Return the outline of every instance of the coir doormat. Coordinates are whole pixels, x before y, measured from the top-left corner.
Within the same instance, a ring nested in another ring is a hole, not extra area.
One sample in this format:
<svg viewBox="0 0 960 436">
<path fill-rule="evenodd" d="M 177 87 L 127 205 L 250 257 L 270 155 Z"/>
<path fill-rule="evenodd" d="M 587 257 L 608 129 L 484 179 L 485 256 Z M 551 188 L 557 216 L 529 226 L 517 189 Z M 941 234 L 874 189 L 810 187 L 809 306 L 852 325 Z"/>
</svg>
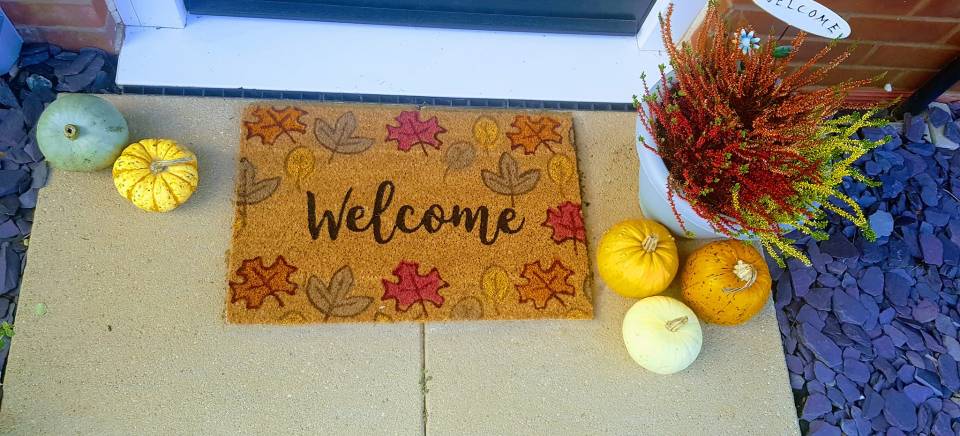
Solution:
<svg viewBox="0 0 960 436">
<path fill-rule="evenodd" d="M 592 318 L 589 275 L 572 120 L 569 114 L 497 111 L 476 112 L 394 106 L 302 105 L 277 103 L 250 105 L 244 113 L 236 183 L 236 210 L 228 268 L 227 320 L 234 323 L 281 323 L 426 321 L 458 319 Z"/>
</svg>

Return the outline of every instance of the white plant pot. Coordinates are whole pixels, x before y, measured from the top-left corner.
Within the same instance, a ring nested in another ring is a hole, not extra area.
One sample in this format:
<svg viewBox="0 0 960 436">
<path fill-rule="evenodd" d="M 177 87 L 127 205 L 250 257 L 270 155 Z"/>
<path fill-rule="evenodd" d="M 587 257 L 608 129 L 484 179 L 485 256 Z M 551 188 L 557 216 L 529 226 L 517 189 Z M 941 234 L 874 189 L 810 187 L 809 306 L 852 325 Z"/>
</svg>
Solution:
<svg viewBox="0 0 960 436">
<path fill-rule="evenodd" d="M 674 215 L 669 203 L 667 187 L 668 171 L 662 159 L 655 153 L 648 149 L 638 139 L 643 136 L 645 143 L 656 149 L 656 143 L 638 117 L 636 125 L 637 138 L 636 145 L 639 161 L 639 202 L 645 217 L 658 221 L 679 236 L 688 237 Z M 723 238 L 727 236 L 716 232 L 709 222 L 696 213 L 687 201 L 674 194 L 673 199 L 678 213 L 682 219 L 684 227 L 691 232 L 694 239 L 708 239 Z"/>
</svg>

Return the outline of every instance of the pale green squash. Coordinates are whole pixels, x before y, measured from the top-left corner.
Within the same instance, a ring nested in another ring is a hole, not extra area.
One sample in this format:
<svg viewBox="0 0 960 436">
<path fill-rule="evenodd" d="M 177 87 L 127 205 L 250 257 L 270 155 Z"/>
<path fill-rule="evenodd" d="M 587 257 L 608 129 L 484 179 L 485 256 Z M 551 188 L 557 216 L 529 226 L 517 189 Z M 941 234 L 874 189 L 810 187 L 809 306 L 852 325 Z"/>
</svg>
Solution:
<svg viewBox="0 0 960 436">
<path fill-rule="evenodd" d="M 110 167 L 123 149 L 127 145 L 129 133 L 126 121 L 117 109 L 109 102 L 96 96 L 84 94 L 60 94 L 44 111 L 38 121 L 36 133 L 39 148 L 52 167 L 72 171 L 95 171 Z"/>
</svg>

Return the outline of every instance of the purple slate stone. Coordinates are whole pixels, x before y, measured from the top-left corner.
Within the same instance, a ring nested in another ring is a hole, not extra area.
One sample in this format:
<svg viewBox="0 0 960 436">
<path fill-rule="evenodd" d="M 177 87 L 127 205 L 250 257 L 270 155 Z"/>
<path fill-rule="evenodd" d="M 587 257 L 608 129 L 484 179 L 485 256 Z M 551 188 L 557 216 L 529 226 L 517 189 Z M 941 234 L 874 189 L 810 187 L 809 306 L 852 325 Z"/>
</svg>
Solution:
<svg viewBox="0 0 960 436">
<path fill-rule="evenodd" d="M 792 389 L 796 390 L 800 390 L 805 386 L 806 382 L 805 378 L 800 374 L 790 373 L 788 374 L 790 383 Z"/>
<path fill-rule="evenodd" d="M 808 433 L 806 433 L 810 436 L 841 436 L 841 432 L 839 428 L 829 423 L 824 420 L 816 420 L 811 422 L 809 426 Z"/>
<path fill-rule="evenodd" d="M 942 412 L 935 415 L 931 428 L 931 434 L 935 436 L 954 436 L 955 434 L 953 427 L 952 429 L 950 416 Z"/>
<path fill-rule="evenodd" d="M 840 348 L 829 338 L 820 331 L 809 324 L 804 323 L 800 327 L 801 340 L 804 344 L 813 354 L 818 359 L 832 368 L 839 368 L 842 364 L 842 357 Z"/>
<path fill-rule="evenodd" d="M 868 317 L 867 312 L 859 300 L 851 296 L 845 292 L 834 292 L 832 300 L 833 312 L 841 322 L 859 324 L 865 323 Z"/>
<path fill-rule="evenodd" d="M 939 306 L 936 304 L 928 300 L 922 300 L 914 306 L 912 312 L 913 319 L 921 323 L 927 323 L 935 320 L 939 314 Z"/>
<path fill-rule="evenodd" d="M 776 281 L 776 288 L 774 294 L 775 306 L 777 310 L 782 309 L 789 305 L 793 298 L 792 291 L 792 286 L 790 280 L 783 279 Z"/>
<path fill-rule="evenodd" d="M 806 389 L 811 393 L 817 393 L 825 395 L 826 389 L 824 384 L 816 380 L 811 380 L 812 373 L 810 377 L 806 377 L 808 381 L 807 380 Z"/>
<path fill-rule="evenodd" d="M 16 237 L 20 234 L 20 230 L 13 219 L 10 219 L 0 224 L 0 239 L 8 239 Z"/>
<path fill-rule="evenodd" d="M 868 382 L 870 378 L 870 367 L 862 362 L 851 359 L 845 359 L 843 363 L 843 372 L 850 380 L 862 385 Z"/>
<path fill-rule="evenodd" d="M 874 339 L 872 342 L 875 353 L 879 356 L 889 359 L 893 359 L 896 355 L 897 351 L 890 337 L 885 335 Z"/>
<path fill-rule="evenodd" d="M 951 114 L 939 107 L 933 106 L 928 109 L 927 117 L 931 124 L 935 127 L 940 127 L 944 125 L 948 122 L 952 121 Z"/>
<path fill-rule="evenodd" d="M 926 386 L 933 390 L 934 394 L 938 396 L 942 396 L 944 391 L 943 386 L 940 382 L 939 377 L 936 373 L 925 369 L 916 369 L 914 378 L 921 384 Z"/>
<path fill-rule="evenodd" d="M 865 270 L 858 283 L 860 288 L 865 292 L 875 296 L 881 295 L 884 287 L 884 276 L 882 270 L 879 268 L 874 266 Z"/>
<path fill-rule="evenodd" d="M 897 347 L 901 347 L 908 342 L 907 336 L 900 330 L 896 327 L 888 324 L 883 326 L 882 328 L 885 334 L 892 340 L 893 344 Z"/>
<path fill-rule="evenodd" d="M 896 315 L 896 311 L 892 308 L 888 307 L 882 311 L 879 316 L 879 322 L 884 325 L 889 324 Z"/>
<path fill-rule="evenodd" d="M 924 211 L 924 217 L 926 221 L 935 226 L 940 227 L 947 225 L 950 221 L 950 214 L 941 212 L 932 209 Z M 876 230 L 876 227 L 873 228 Z"/>
<path fill-rule="evenodd" d="M 912 402 L 903 392 L 891 389 L 883 392 L 882 395 L 884 400 L 883 415 L 889 424 L 905 431 L 911 431 L 917 428 L 917 415 L 916 408 Z"/>
<path fill-rule="evenodd" d="M 911 141 L 910 143 L 906 144 L 906 148 L 912 152 L 917 154 L 921 156 L 928 157 L 933 156 L 935 151 L 935 146 L 931 143 L 926 142 L 922 141 Z"/>
<path fill-rule="evenodd" d="M 942 337 L 944 346 L 946 349 L 948 354 L 956 360 L 960 361 L 960 342 L 953 336 L 948 336 L 946 335 Z"/>
<path fill-rule="evenodd" d="M 871 428 L 875 431 L 870 433 L 871 435 L 876 434 L 884 434 L 889 429 L 890 425 L 882 415 L 872 418 L 871 421 Z"/>
<path fill-rule="evenodd" d="M 831 369 L 819 361 L 815 361 L 813 365 L 813 371 L 817 380 L 818 380 L 826 385 L 834 384 L 835 380 L 836 373 Z"/>
<path fill-rule="evenodd" d="M 916 143 L 924 141 L 924 137 L 927 132 L 927 127 L 923 118 L 919 116 L 914 116 L 904 121 L 904 135 L 908 141 Z"/>
<path fill-rule="evenodd" d="M 822 316 L 811 306 L 806 304 L 801 307 L 796 316 L 796 320 L 801 323 L 808 324 L 818 329 L 822 329 L 825 325 Z"/>
<path fill-rule="evenodd" d="M 842 434 L 851 435 L 858 435 L 859 431 L 855 419 L 841 419 L 840 427 Z"/>
<path fill-rule="evenodd" d="M 946 387 L 950 392 L 955 393 L 960 392 L 960 371 L 958 371 L 958 363 L 953 357 L 947 354 L 940 354 L 938 358 L 938 371 L 940 375 L 940 379 L 942 386 Z"/>
<path fill-rule="evenodd" d="M 895 269 L 884 273 L 884 293 L 891 303 L 900 306 L 905 306 L 909 301 L 910 288 L 917 282 L 902 269 Z"/>
<path fill-rule="evenodd" d="M 960 126 L 957 121 L 955 121 L 946 124 L 944 128 L 944 136 L 956 143 L 960 143 Z"/>
<path fill-rule="evenodd" d="M 816 278 L 816 271 L 804 265 L 796 259 L 790 259 L 788 263 L 794 294 L 799 297 L 805 296 Z"/>
<path fill-rule="evenodd" d="M 859 253 L 855 245 L 843 235 L 839 233 L 831 234 L 829 239 L 820 243 L 820 248 L 822 252 L 830 255 L 836 258 L 850 258 L 857 257 Z"/>
<path fill-rule="evenodd" d="M 789 371 L 793 373 L 802 374 L 804 371 L 804 361 L 800 357 L 789 354 L 785 356 L 786 365 Z"/>
<path fill-rule="evenodd" d="M 862 399 L 863 398 L 857 385 L 841 374 L 837 374 L 835 378 L 836 385 L 840 390 L 847 402 L 851 404 Z"/>
<path fill-rule="evenodd" d="M 846 272 L 848 268 L 846 264 L 842 262 L 836 261 L 830 261 L 825 266 L 826 270 L 831 273 L 837 275 L 841 275 Z"/>
<path fill-rule="evenodd" d="M 936 397 L 932 397 L 925 401 L 926 408 L 930 410 L 931 412 L 936 413 L 942 410 L 942 400 Z"/>
<path fill-rule="evenodd" d="M 919 234 L 919 240 L 923 255 L 924 262 L 931 265 L 943 265 L 943 245 L 939 239 L 935 235 L 929 234 Z"/>
<path fill-rule="evenodd" d="M 804 297 L 804 301 L 809 305 L 818 310 L 825 311 L 831 309 L 831 300 L 832 296 L 835 292 L 831 289 L 825 288 L 812 288 Z"/>
<path fill-rule="evenodd" d="M 880 415 L 884 407 L 884 403 L 885 401 L 883 397 L 872 389 L 866 388 L 864 391 L 864 401 L 862 407 L 863 411 L 862 413 L 864 418 L 868 419 L 872 419 Z"/>
<path fill-rule="evenodd" d="M 805 400 L 801 415 L 801 419 L 810 421 L 820 417 L 832 410 L 832 405 L 828 398 L 824 394 L 816 393 L 808 396 Z"/>
<path fill-rule="evenodd" d="M 878 210 L 869 216 L 869 223 L 876 233 L 878 237 L 887 237 L 893 232 L 893 217 L 889 212 L 882 210 Z"/>
<path fill-rule="evenodd" d="M 846 400 L 844 396 L 841 391 L 837 388 L 832 386 L 827 388 L 826 395 L 833 405 L 839 408 L 842 408 L 846 406 Z"/>
<path fill-rule="evenodd" d="M 943 408 L 942 410 L 950 416 L 956 419 L 960 417 L 960 404 L 958 404 L 956 400 L 949 399 L 945 399 L 943 403 Z"/>
<path fill-rule="evenodd" d="M 950 240 L 941 235 L 937 235 L 943 250 L 943 264 L 957 266 L 955 265 L 960 265 L 960 246 L 956 245 Z"/>
<path fill-rule="evenodd" d="M 933 396 L 933 391 L 928 387 L 915 383 L 911 383 L 903 388 L 904 394 L 916 405 L 920 405 Z"/>
<path fill-rule="evenodd" d="M 938 332 L 942 333 L 943 335 L 952 337 L 956 337 L 958 333 L 957 327 L 953 323 L 949 316 L 944 314 L 937 315 L 935 322 L 935 326 Z"/>
</svg>

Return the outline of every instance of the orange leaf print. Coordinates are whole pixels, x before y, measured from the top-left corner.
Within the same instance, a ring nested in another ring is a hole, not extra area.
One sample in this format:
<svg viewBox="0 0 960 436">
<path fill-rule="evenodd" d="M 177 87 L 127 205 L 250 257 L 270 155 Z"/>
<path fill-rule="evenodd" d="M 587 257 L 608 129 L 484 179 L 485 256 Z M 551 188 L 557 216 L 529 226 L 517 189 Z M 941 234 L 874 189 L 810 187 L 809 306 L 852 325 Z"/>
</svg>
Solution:
<svg viewBox="0 0 960 436">
<path fill-rule="evenodd" d="M 283 256 L 278 256 L 274 263 L 267 268 L 263 263 L 262 257 L 258 257 L 245 260 L 236 272 L 244 281 L 230 281 L 229 285 L 232 292 L 231 303 L 235 303 L 241 300 L 245 301 L 247 309 L 258 309 L 267 297 L 272 296 L 277 300 L 279 306 L 285 306 L 278 294 L 282 292 L 293 296 L 298 285 L 289 281 L 289 277 L 298 269 L 287 263 Z"/>
<path fill-rule="evenodd" d="M 519 300 L 521 304 L 531 300 L 536 309 L 545 309 L 550 299 L 554 299 L 566 308 L 566 303 L 561 299 L 561 295 L 575 296 L 575 288 L 567 282 L 574 271 L 564 266 L 559 260 L 554 260 L 552 264 L 548 269 L 544 270 L 538 260 L 524 265 L 520 276 L 528 281 L 526 283 L 515 286 L 519 294 Z"/>
<path fill-rule="evenodd" d="M 562 140 L 561 135 L 555 130 L 560 126 L 559 122 L 549 117 L 538 117 L 532 118 L 525 115 L 517 115 L 514 120 L 511 126 L 517 130 L 506 134 L 511 141 L 513 149 L 518 148 L 522 148 L 524 154 L 529 155 L 535 154 L 539 146 L 542 145 L 552 152 L 556 152 L 550 147 L 550 143 L 560 144 Z"/>
<path fill-rule="evenodd" d="M 272 145 L 281 134 L 285 134 L 294 142 L 296 142 L 290 132 L 306 133 L 307 125 L 299 120 L 301 117 L 306 115 L 306 111 L 291 106 L 280 109 L 269 107 L 258 106 L 250 112 L 258 119 L 255 121 L 243 121 L 247 131 L 246 139 L 250 139 L 254 137 L 260 137 L 264 144 Z"/>
</svg>

